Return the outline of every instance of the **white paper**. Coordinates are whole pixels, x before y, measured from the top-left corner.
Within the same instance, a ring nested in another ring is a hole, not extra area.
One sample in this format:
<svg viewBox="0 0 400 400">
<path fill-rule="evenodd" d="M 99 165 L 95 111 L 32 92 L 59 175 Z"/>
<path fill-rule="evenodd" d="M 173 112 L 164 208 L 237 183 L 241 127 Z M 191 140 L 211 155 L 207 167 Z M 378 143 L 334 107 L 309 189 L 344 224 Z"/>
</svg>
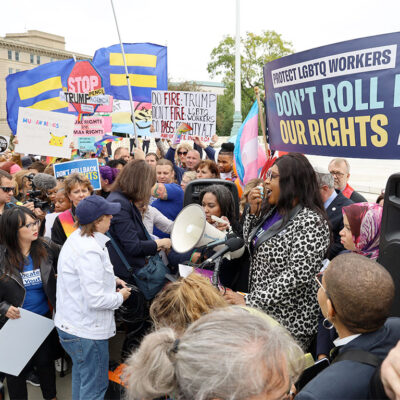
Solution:
<svg viewBox="0 0 400 400">
<path fill-rule="evenodd" d="M 19 153 L 65 158 L 71 158 L 71 152 L 70 144 L 73 140 L 73 134 L 76 117 L 75 115 L 20 107 L 18 116 L 17 135 L 18 143 L 15 147 L 15 151 Z"/>
<path fill-rule="evenodd" d="M 179 273 L 181 277 L 185 278 L 191 274 L 193 272 L 194 268 L 190 266 L 182 264 L 179 264 Z"/>
<path fill-rule="evenodd" d="M 55 326 L 53 320 L 44 317 L 26 310 L 19 308 L 21 317 L 18 319 L 9 319 L 0 331 L 0 371 L 11 375 L 18 376 L 22 370 Z"/>
</svg>

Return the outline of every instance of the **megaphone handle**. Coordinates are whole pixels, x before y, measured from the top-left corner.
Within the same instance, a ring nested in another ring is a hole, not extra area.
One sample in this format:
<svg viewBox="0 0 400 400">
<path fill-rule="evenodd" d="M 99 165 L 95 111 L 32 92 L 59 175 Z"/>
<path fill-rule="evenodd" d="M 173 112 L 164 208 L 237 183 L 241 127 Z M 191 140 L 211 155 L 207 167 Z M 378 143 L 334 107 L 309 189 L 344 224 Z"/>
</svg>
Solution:
<svg viewBox="0 0 400 400">
<path fill-rule="evenodd" d="M 223 257 L 218 257 L 215 261 L 214 270 L 212 278 L 212 284 L 217 288 L 219 288 L 218 280 L 219 276 L 220 266 L 222 258 Z"/>
</svg>

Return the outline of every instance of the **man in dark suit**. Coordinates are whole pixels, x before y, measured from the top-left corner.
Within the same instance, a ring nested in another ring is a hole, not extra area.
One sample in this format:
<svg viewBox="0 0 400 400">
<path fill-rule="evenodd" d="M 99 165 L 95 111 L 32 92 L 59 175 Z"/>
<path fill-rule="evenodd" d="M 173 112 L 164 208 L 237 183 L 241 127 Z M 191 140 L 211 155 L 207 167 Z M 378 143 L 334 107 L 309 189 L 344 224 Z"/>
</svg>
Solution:
<svg viewBox="0 0 400 400">
<path fill-rule="evenodd" d="M 324 170 L 320 168 L 315 168 L 321 196 L 324 203 L 325 210 L 326 210 L 331 227 L 333 236 L 333 243 L 329 249 L 327 259 L 332 260 L 337 255 L 345 250 L 342 244 L 341 244 L 339 232 L 343 229 L 343 221 L 342 208 L 353 203 L 353 201 L 345 197 L 340 191 L 336 191 L 334 187 L 334 179 L 328 170 Z"/>
<path fill-rule="evenodd" d="M 343 400 L 368 399 L 370 381 L 380 360 L 384 359 L 400 338 L 400 318 L 388 318 L 394 296 L 394 283 L 388 271 L 376 262 L 355 253 L 347 253 L 338 256 L 331 262 L 325 271 L 318 292 L 318 301 L 325 318 L 337 329 L 339 337 L 335 342 L 338 354 L 331 365 L 321 372 L 304 387 L 296 397 L 296 400 L 318 400 L 322 399 Z"/>
</svg>

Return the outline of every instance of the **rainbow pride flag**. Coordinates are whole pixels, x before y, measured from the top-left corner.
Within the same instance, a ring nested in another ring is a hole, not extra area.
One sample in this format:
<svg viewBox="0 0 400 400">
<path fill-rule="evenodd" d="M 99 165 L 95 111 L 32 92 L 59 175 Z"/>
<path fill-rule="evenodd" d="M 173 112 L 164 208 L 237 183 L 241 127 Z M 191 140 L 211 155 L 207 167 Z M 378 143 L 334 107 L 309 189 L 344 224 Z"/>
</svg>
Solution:
<svg viewBox="0 0 400 400">
<path fill-rule="evenodd" d="M 103 145 L 104 146 L 109 143 L 113 142 L 117 142 L 123 140 L 123 138 L 118 136 L 105 135 L 102 139 L 94 143 L 94 145 L 97 149 L 96 156 L 98 157 L 101 153 Z"/>
</svg>

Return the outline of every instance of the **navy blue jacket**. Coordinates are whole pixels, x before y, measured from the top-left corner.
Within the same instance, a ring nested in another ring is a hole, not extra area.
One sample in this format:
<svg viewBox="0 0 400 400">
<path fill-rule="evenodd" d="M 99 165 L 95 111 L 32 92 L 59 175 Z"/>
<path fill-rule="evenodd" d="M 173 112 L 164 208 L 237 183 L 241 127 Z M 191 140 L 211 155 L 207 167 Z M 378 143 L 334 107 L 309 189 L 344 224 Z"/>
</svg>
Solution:
<svg viewBox="0 0 400 400">
<path fill-rule="evenodd" d="M 369 365 L 354 361 L 345 360 L 333 364 L 324 370 L 305 386 L 296 397 L 296 400 L 311 400 L 330 399 L 334 400 L 367 399 L 368 397 L 370 380 L 374 373 L 376 368 Z M 400 339 L 400 318 L 389 318 L 383 327 L 376 331 L 371 333 L 363 334 L 339 349 L 339 355 L 343 350 L 354 349 L 360 349 L 371 352 L 383 360 L 391 349 L 395 346 Z"/>
<path fill-rule="evenodd" d="M 145 260 L 146 256 L 155 255 L 157 252 L 157 245 L 155 241 L 147 239 L 145 228 L 143 224 L 141 214 L 134 204 L 121 192 L 115 191 L 108 196 L 107 200 L 111 202 L 117 202 L 121 204 L 121 209 L 119 213 L 113 216 L 109 232 L 126 258 L 131 267 L 135 270 L 142 268 L 145 264 Z M 125 266 L 110 242 L 108 242 L 108 248 L 111 261 L 114 267 L 114 271 L 115 275 L 123 279 L 127 279 L 131 277 Z"/>
</svg>

